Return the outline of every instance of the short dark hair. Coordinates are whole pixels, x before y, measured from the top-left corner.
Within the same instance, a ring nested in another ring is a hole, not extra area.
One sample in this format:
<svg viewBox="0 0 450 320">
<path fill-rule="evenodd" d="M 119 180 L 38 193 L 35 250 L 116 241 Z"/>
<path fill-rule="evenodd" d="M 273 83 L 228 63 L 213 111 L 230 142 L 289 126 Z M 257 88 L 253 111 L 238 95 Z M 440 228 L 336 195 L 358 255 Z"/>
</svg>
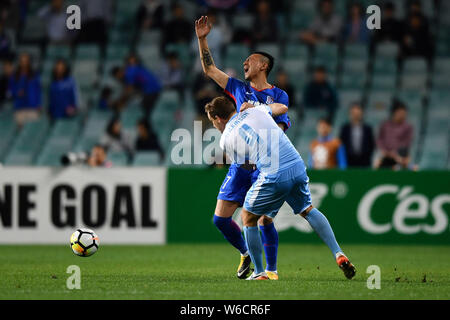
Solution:
<svg viewBox="0 0 450 320">
<path fill-rule="evenodd" d="M 215 98 L 211 101 L 205 105 L 205 112 L 210 115 L 210 117 L 214 118 L 217 117 L 224 119 L 228 119 L 232 113 L 236 111 L 234 104 L 226 97 L 224 96 L 220 96 Z"/>
<path fill-rule="evenodd" d="M 263 56 L 268 59 L 268 67 L 266 71 L 266 75 L 268 76 L 271 71 L 272 70 L 274 65 L 275 59 L 273 56 L 268 53 L 260 51 L 257 51 L 252 54 L 258 54 Z"/>
<path fill-rule="evenodd" d="M 394 100 L 390 111 L 392 116 L 396 111 L 401 110 L 403 110 L 407 111 L 408 109 L 407 107 L 402 101 L 398 100 Z"/>
<path fill-rule="evenodd" d="M 324 122 L 330 126 L 332 126 L 332 122 L 331 117 L 327 116 L 325 116 L 318 119 L 320 120 L 317 122 Z"/>
<path fill-rule="evenodd" d="M 326 67 L 322 65 L 319 65 L 314 68 L 314 72 L 320 72 L 327 73 L 327 71 Z"/>
<path fill-rule="evenodd" d="M 115 77 L 122 69 L 122 67 L 118 66 L 114 66 L 111 70 L 111 75 Z"/>
</svg>

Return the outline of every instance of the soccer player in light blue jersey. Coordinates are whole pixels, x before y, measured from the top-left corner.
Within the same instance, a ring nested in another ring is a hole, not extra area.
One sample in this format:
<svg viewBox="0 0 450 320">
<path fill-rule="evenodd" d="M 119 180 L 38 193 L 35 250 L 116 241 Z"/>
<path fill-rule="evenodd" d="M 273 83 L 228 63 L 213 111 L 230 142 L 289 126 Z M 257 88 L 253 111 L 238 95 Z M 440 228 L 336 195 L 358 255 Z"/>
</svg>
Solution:
<svg viewBox="0 0 450 320">
<path fill-rule="evenodd" d="M 212 58 L 206 38 L 212 28 L 207 17 L 202 16 L 195 24 L 195 29 L 198 40 L 199 51 L 203 69 L 206 75 L 216 82 L 235 103 L 238 112 L 244 103 L 259 104 L 271 104 L 285 107 L 282 112 L 273 118 L 285 132 L 291 125 L 287 112 L 289 101 L 286 92 L 268 83 L 267 76 L 273 67 L 274 59 L 270 54 L 263 52 L 256 52 L 250 55 L 243 63 L 244 74 L 246 82 L 232 78 L 216 67 Z M 251 258 L 248 254 L 248 249 L 239 227 L 231 218 L 238 207 L 242 206 L 247 192 L 258 175 L 258 171 L 249 166 L 232 164 L 226 176 L 218 194 L 213 222 L 224 236 L 241 254 L 241 259 L 237 273 L 238 278 L 245 279 L 250 271 Z M 277 263 L 278 235 L 271 218 L 263 215 L 259 221 L 267 264 L 266 270 L 271 279 L 278 279 Z"/>
<path fill-rule="evenodd" d="M 262 105 L 257 106 L 247 103 L 241 106 L 240 112 L 236 112 L 232 102 L 225 97 L 217 97 L 204 107 L 209 119 L 222 134 L 220 142 L 221 147 L 235 164 L 254 163 L 259 171 L 257 179 L 246 194 L 242 214 L 245 238 L 251 259 L 255 267 L 253 274 L 246 279 L 251 280 L 268 280 L 269 278 L 263 266 L 262 257 L 263 246 L 257 223 L 261 216 L 266 216 L 274 218 L 285 201 L 293 210 L 294 214 L 299 214 L 306 219 L 314 230 L 330 249 L 338 265 L 343 271 L 345 276 L 350 280 L 355 274 L 355 269 L 338 245 L 331 227 L 326 217 L 317 209 L 312 206 L 306 167 L 301 157 L 289 139 L 276 124 L 272 117 L 283 112 L 285 107 L 278 105 Z"/>
</svg>

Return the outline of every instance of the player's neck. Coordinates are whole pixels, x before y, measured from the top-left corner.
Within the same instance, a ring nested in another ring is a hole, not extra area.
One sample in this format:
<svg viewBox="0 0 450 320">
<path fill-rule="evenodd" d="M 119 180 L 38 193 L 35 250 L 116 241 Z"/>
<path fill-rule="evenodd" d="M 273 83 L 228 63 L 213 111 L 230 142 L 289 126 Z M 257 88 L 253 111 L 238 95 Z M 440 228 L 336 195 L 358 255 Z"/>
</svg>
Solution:
<svg viewBox="0 0 450 320">
<path fill-rule="evenodd" d="M 266 78 L 265 77 L 263 78 L 252 79 L 250 82 L 251 87 L 259 91 L 266 89 L 269 89 L 273 87 L 272 85 L 268 83 Z"/>
</svg>

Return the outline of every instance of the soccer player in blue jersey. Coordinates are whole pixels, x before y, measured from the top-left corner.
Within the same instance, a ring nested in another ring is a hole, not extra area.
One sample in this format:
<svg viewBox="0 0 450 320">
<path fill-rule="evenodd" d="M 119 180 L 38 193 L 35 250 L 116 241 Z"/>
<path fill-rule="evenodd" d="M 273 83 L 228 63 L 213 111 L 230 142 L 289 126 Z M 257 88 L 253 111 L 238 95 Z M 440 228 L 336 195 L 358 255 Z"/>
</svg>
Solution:
<svg viewBox="0 0 450 320">
<path fill-rule="evenodd" d="M 267 104 L 284 105 L 287 109 L 289 102 L 286 92 L 268 83 L 267 77 L 273 66 L 274 60 L 269 54 L 262 52 L 256 52 L 250 55 L 243 63 L 245 82 L 232 78 L 216 67 L 212 58 L 206 38 L 212 27 L 207 17 L 203 16 L 195 22 L 195 27 L 203 70 L 205 74 L 217 83 L 235 102 L 238 112 L 244 104 Z M 248 250 L 240 229 L 232 219 L 232 215 L 238 207 L 242 206 L 247 192 L 258 175 L 258 170 L 250 169 L 248 165 L 242 165 L 232 164 L 219 192 L 214 217 L 214 223 L 224 236 L 241 254 L 241 260 L 237 273 L 238 278 L 245 279 L 250 270 L 251 259 L 248 254 Z M 259 221 L 267 264 L 266 272 L 273 279 L 278 279 L 276 263 L 277 259 L 278 235 L 271 217 L 263 216 Z M 291 124 L 286 112 L 273 118 L 283 130 L 287 130 Z"/>
<path fill-rule="evenodd" d="M 276 124 L 272 118 L 272 114 L 280 114 L 283 108 L 278 105 L 262 105 L 255 106 L 248 104 L 242 106 L 240 112 L 236 111 L 231 101 L 224 97 L 217 97 L 204 107 L 209 119 L 222 134 L 220 141 L 220 146 L 235 164 L 254 163 L 259 171 L 257 179 L 246 194 L 242 214 L 246 244 L 256 271 L 246 280 L 269 280 L 268 273 L 263 269 L 262 256 L 262 243 L 257 221 L 263 216 L 274 218 L 285 201 L 293 210 L 293 214 L 298 214 L 307 220 L 313 229 L 330 249 L 338 265 L 349 280 L 354 277 L 356 271 L 337 243 L 332 229 L 326 217 L 317 209 L 312 206 L 310 191 L 308 186 L 309 180 L 303 160 L 289 139 Z"/>
</svg>

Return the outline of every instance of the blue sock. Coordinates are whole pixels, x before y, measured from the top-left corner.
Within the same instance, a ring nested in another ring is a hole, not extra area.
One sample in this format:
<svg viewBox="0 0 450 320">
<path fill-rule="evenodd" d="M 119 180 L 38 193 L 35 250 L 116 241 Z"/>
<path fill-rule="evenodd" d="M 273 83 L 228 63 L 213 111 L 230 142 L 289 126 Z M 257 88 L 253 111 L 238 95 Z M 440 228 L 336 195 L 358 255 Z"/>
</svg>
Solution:
<svg viewBox="0 0 450 320">
<path fill-rule="evenodd" d="M 262 259 L 262 243 L 259 230 L 257 226 L 253 227 L 244 227 L 244 232 L 251 259 L 255 267 L 255 273 L 258 274 L 264 271 Z"/>
<path fill-rule="evenodd" d="M 318 209 L 314 208 L 306 215 L 306 219 L 309 223 L 313 229 L 326 244 L 332 252 L 335 258 L 336 253 L 342 251 L 338 244 L 336 240 L 332 229 L 326 217 L 318 210 Z"/>
<path fill-rule="evenodd" d="M 221 232 L 224 235 L 225 239 L 237 249 L 239 250 L 241 254 L 245 254 L 248 251 L 246 243 L 243 237 L 240 229 L 238 225 L 232 219 L 232 217 L 225 218 L 214 215 L 213 221 L 216 226 Z"/>
<path fill-rule="evenodd" d="M 274 226 L 274 222 L 270 224 L 265 226 L 259 226 L 261 233 L 262 241 L 264 248 L 267 263 L 266 270 L 271 271 L 277 271 L 277 259 L 278 239 L 278 235 L 277 231 Z"/>
</svg>

